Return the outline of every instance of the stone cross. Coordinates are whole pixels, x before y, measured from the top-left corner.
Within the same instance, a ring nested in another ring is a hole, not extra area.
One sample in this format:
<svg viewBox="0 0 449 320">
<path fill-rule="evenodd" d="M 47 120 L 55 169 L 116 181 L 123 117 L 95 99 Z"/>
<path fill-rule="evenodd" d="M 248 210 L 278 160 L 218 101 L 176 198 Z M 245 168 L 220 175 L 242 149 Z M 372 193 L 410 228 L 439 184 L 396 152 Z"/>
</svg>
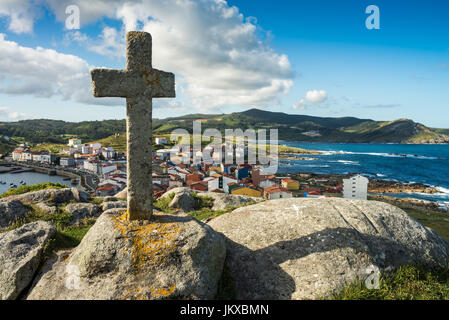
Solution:
<svg viewBox="0 0 449 320">
<path fill-rule="evenodd" d="M 127 176 L 128 180 L 127 203 L 127 216 L 129 220 L 142 220 L 151 219 L 152 213 L 152 98 L 175 97 L 175 78 L 173 73 L 165 72 L 152 68 L 152 39 L 150 33 L 133 31 L 127 34 L 127 70 L 95 69 L 91 71 L 93 93 L 94 97 L 119 97 L 126 98 L 127 108 Z"/>
</svg>

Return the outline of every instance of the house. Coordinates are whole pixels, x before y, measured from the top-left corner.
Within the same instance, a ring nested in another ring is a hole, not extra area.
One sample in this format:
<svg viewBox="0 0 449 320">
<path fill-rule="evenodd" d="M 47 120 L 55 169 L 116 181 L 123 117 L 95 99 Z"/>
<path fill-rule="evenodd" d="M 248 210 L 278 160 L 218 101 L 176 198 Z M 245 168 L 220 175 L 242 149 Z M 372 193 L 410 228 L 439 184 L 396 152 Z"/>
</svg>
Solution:
<svg viewBox="0 0 449 320">
<path fill-rule="evenodd" d="M 100 168 L 101 168 L 101 170 L 100 175 L 104 176 L 113 171 L 117 170 L 117 166 L 115 164 L 109 163 L 105 163 L 107 164 L 102 164 Z"/>
<path fill-rule="evenodd" d="M 314 190 L 310 190 L 312 191 L 304 192 L 304 197 L 311 198 L 321 198 L 326 197 L 320 192 L 322 191 Z"/>
<path fill-rule="evenodd" d="M 112 196 L 116 194 L 120 191 L 118 186 L 113 184 L 105 184 L 100 187 L 96 189 L 96 194 L 99 198 L 100 197 Z"/>
<path fill-rule="evenodd" d="M 71 138 L 70 140 L 69 138 L 68 146 L 73 147 L 77 146 L 82 144 L 81 140 L 77 138 Z"/>
<path fill-rule="evenodd" d="M 12 152 L 12 160 L 15 161 L 21 161 L 23 151 L 21 150 L 17 150 L 17 149 Z"/>
<path fill-rule="evenodd" d="M 67 167 L 74 167 L 75 165 L 75 159 L 73 158 L 61 158 L 60 161 L 60 166 Z"/>
<path fill-rule="evenodd" d="M 242 185 L 240 185 L 236 183 L 231 183 L 228 185 L 229 191 L 229 193 L 233 195 L 242 195 L 252 197 L 262 197 L 262 190 L 261 190 L 254 186 Z"/>
<path fill-rule="evenodd" d="M 201 181 L 201 175 L 199 174 L 195 174 L 191 173 L 193 174 L 187 174 L 186 177 L 186 183 L 187 187 L 190 187 L 191 184 L 195 182 Z"/>
<path fill-rule="evenodd" d="M 268 200 L 286 198 L 292 198 L 292 194 L 289 190 L 279 187 L 272 187 L 264 189 L 264 198 Z"/>
<path fill-rule="evenodd" d="M 235 170 L 235 177 L 239 180 L 241 180 L 248 177 L 249 175 L 249 169 L 246 167 L 240 167 Z"/>
<path fill-rule="evenodd" d="M 222 177 L 219 178 L 219 189 L 222 189 L 225 193 L 229 193 L 228 186 L 229 183 L 238 183 L 238 179 L 235 178 L 235 177 L 225 174 L 223 174 Z"/>
<path fill-rule="evenodd" d="M 81 149 L 81 153 L 84 154 L 92 154 L 93 152 L 91 147 L 89 147 L 91 146 L 86 144 L 82 146 Z"/>
<path fill-rule="evenodd" d="M 36 153 L 32 153 L 32 161 L 35 162 L 41 162 L 41 153 L 39 152 L 34 152 Z"/>
<path fill-rule="evenodd" d="M 348 179 L 344 179 L 343 182 L 343 197 L 345 198 L 352 199 L 367 200 L 367 193 L 369 180 L 365 177 L 360 175 L 356 175 Z"/>
<path fill-rule="evenodd" d="M 161 175 L 154 173 L 153 174 L 152 178 L 153 184 L 159 184 L 159 185 L 168 187 L 169 185 L 170 180 L 170 176 L 168 175 Z"/>
<path fill-rule="evenodd" d="M 190 185 L 190 189 L 198 191 L 208 191 L 208 185 L 206 181 L 198 181 L 200 182 L 195 182 Z"/>
<path fill-rule="evenodd" d="M 220 188 L 220 179 L 215 177 L 208 177 L 203 180 L 203 181 L 207 183 L 208 187 L 208 190 L 206 191 L 211 191 L 216 190 Z"/>
<path fill-rule="evenodd" d="M 276 184 L 273 179 L 266 177 L 268 178 L 264 178 L 261 180 L 259 180 L 259 182 L 258 186 L 262 188 L 262 189 L 266 189 L 267 188 L 276 186 Z"/>
<path fill-rule="evenodd" d="M 156 137 L 155 139 L 155 143 L 158 145 L 164 145 L 168 144 L 168 140 L 166 138 L 162 137 Z"/>
<path fill-rule="evenodd" d="M 57 159 L 56 156 L 57 155 L 47 154 L 42 154 L 40 158 L 41 163 L 46 164 L 51 164 L 55 163 Z"/>
<path fill-rule="evenodd" d="M 288 190 L 299 190 L 299 181 L 288 178 L 284 178 L 283 180 L 282 178 L 282 187 Z"/>
<path fill-rule="evenodd" d="M 88 146 L 90 146 L 93 152 L 94 153 L 98 153 L 102 147 L 103 146 L 99 143 L 92 143 Z"/>
<path fill-rule="evenodd" d="M 32 151 L 31 153 L 28 149 L 27 151 L 23 151 L 21 157 L 21 161 L 32 161 Z"/>
</svg>

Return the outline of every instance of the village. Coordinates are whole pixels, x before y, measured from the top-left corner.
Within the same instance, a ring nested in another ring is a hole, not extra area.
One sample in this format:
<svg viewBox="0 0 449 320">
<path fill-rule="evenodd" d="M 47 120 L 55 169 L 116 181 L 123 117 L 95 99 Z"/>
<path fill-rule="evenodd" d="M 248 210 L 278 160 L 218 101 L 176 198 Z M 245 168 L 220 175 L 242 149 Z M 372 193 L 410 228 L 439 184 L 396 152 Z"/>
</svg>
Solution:
<svg viewBox="0 0 449 320">
<path fill-rule="evenodd" d="M 188 165 L 183 163 L 176 164 L 170 157 L 173 151 L 167 138 L 163 137 L 155 137 L 154 141 L 157 146 L 166 146 L 166 148 L 153 151 L 152 166 L 153 189 L 154 199 L 158 198 L 170 189 L 181 187 L 187 187 L 196 192 L 214 192 L 253 197 L 257 198 L 272 199 L 299 197 L 319 198 L 328 197 L 340 197 L 356 199 L 367 199 L 368 179 L 360 175 L 356 175 L 347 179 L 331 181 L 305 173 L 289 174 L 282 176 L 278 174 L 265 174 L 263 166 L 247 164 L 223 164 L 213 155 L 217 162 L 212 164 L 201 163 Z M 126 155 L 122 152 L 115 151 L 113 147 L 104 147 L 99 143 L 83 144 L 80 138 L 70 138 L 66 147 L 59 152 L 60 156 L 46 152 L 33 152 L 25 145 L 21 145 L 12 152 L 11 160 L 15 163 L 22 163 L 40 165 L 73 172 L 86 173 L 98 177 L 97 182 L 91 188 L 97 197 L 113 196 L 124 190 L 127 185 L 127 164 Z"/>
</svg>

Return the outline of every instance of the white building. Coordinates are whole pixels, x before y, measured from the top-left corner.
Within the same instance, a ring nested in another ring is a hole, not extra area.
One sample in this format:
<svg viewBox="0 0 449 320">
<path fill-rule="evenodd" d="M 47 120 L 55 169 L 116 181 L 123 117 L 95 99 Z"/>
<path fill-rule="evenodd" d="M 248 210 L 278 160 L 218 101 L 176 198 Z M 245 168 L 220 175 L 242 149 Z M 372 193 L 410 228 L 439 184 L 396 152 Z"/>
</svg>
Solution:
<svg viewBox="0 0 449 320">
<path fill-rule="evenodd" d="M 81 145 L 81 140 L 76 138 L 71 138 L 73 139 L 69 139 L 68 146 L 75 147 L 73 146 Z"/>
<path fill-rule="evenodd" d="M 343 182 L 343 197 L 346 198 L 350 199 L 367 200 L 367 193 L 369 180 L 367 178 L 360 175 L 356 175 L 348 179 L 344 179 Z"/>
<path fill-rule="evenodd" d="M 60 161 L 60 165 L 64 167 L 74 167 L 75 165 L 75 159 L 73 158 L 61 158 Z"/>
<path fill-rule="evenodd" d="M 155 143 L 158 145 L 164 145 L 168 143 L 168 140 L 166 138 L 160 137 L 156 137 L 155 139 Z"/>
</svg>

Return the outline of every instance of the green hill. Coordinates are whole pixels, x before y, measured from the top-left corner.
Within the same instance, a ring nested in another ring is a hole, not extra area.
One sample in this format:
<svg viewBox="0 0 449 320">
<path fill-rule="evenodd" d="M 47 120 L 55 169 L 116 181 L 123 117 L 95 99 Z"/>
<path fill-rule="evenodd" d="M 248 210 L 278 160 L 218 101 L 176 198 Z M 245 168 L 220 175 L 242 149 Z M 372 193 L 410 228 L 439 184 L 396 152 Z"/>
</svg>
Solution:
<svg viewBox="0 0 449 320">
<path fill-rule="evenodd" d="M 400 119 L 392 121 L 376 121 L 351 117 L 334 118 L 299 115 L 291 115 L 279 112 L 272 112 L 255 109 L 228 114 L 193 114 L 177 117 L 153 120 L 153 126 L 154 134 L 169 134 L 176 128 L 186 129 L 191 133 L 193 120 L 200 120 L 202 124 L 202 130 L 209 128 L 218 128 L 223 134 L 225 129 L 278 129 L 279 139 L 290 141 L 319 142 L 362 143 L 449 143 L 449 129 L 432 129 L 408 119 Z M 41 143 L 60 144 L 66 144 L 69 137 L 74 136 L 81 138 L 83 142 L 99 141 L 106 146 L 112 146 L 123 152 L 125 141 L 123 135 L 115 136 L 126 131 L 126 125 L 125 120 L 88 121 L 76 123 L 52 120 L 24 120 L 26 121 L 0 123 L 0 135 L 5 135 L 11 137 L 18 137 L 22 140 L 35 144 Z"/>
</svg>

